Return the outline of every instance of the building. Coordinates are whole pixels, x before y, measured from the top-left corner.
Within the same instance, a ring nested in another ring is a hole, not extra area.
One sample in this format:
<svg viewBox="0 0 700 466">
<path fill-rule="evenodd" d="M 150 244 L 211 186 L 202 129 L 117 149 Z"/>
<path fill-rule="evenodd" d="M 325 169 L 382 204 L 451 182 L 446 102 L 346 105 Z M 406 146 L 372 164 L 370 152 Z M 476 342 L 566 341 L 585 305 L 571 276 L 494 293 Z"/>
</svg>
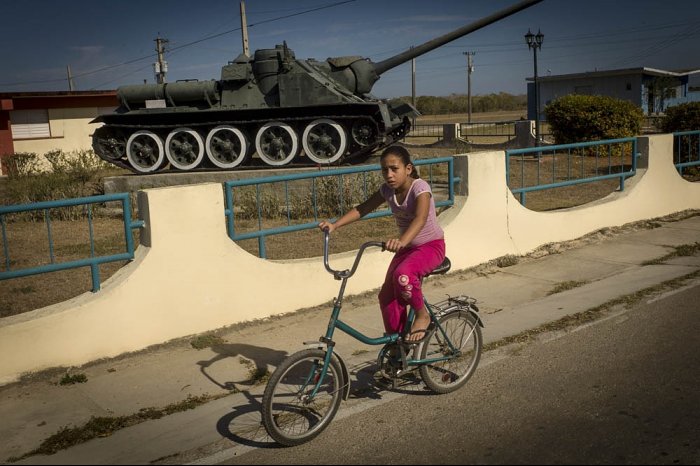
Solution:
<svg viewBox="0 0 700 466">
<path fill-rule="evenodd" d="M 98 126 L 89 122 L 100 114 L 113 112 L 119 104 L 115 91 L 71 91 L 0 93 L 0 160 L 8 154 L 30 152 L 41 155 L 57 148 L 66 152 L 91 148 L 91 134 Z"/>
<path fill-rule="evenodd" d="M 562 75 L 538 76 L 540 100 L 540 111 L 541 119 L 545 120 L 544 107 L 550 102 L 560 97 L 571 94 L 602 95 L 629 101 L 640 107 L 646 115 L 661 113 L 668 107 L 694 101 L 700 101 L 700 82 L 693 84 L 700 79 L 700 69 L 685 71 L 668 71 L 644 67 L 636 68 L 579 73 Z M 535 119 L 535 99 L 534 78 L 528 78 L 528 119 Z"/>
</svg>

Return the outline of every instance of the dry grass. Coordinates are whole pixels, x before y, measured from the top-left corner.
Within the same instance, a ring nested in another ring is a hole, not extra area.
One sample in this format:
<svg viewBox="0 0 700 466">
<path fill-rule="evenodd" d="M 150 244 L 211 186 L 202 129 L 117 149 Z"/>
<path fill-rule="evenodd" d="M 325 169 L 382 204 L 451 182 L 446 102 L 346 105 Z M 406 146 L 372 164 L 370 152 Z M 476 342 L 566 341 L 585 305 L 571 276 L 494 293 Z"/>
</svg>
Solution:
<svg viewBox="0 0 700 466">
<path fill-rule="evenodd" d="M 93 289 L 89 266 L 83 268 L 0 281 L 0 317 L 15 315 L 69 299 Z M 47 227 L 43 222 L 8 221 L 7 230 L 12 269 L 31 267 L 50 262 Z M 617 179 L 527 194 L 527 209 L 545 211 L 581 205 L 604 197 L 620 188 Z M 322 235 L 315 229 L 268 237 L 265 242 L 268 259 L 281 260 L 320 256 L 322 252 Z M 60 262 L 90 257 L 87 220 L 70 222 L 52 221 L 55 261 Z M 336 234 L 331 245 L 333 253 L 354 250 L 363 242 L 373 240 L 384 240 L 394 235 L 396 231 L 393 218 L 387 217 L 355 223 L 344 228 Z M 566 175 L 561 171 L 565 165 L 559 163 L 552 176 L 552 163 L 546 157 L 539 161 L 533 158 L 522 161 L 516 159 L 511 162 L 511 187 L 518 187 L 523 179 L 526 186 L 535 183 L 539 172 L 541 183 L 548 175 L 558 181 Z M 125 251 L 122 219 L 98 218 L 94 221 L 95 255 L 120 253 Z M 413 158 L 424 159 L 453 155 L 460 151 L 452 148 L 411 147 Z M 524 116 L 524 112 L 499 112 L 487 114 L 472 114 L 472 121 L 497 121 L 514 120 Z M 466 121 L 466 114 L 420 117 L 419 122 L 429 124 L 446 122 Z M 591 173 L 594 169 L 592 159 L 573 159 L 573 172 Z M 100 275 L 103 282 L 115 273 L 125 262 L 100 265 Z M 239 241 L 240 246 L 252 254 L 258 255 L 258 240 Z M 237 228 L 248 229 L 256 227 L 255 221 L 237 221 Z M 0 247 L 0 270 L 5 270 L 5 255 Z M 697 182 L 700 178 L 700 170 L 696 170 L 689 180 Z M 629 166 L 629 158 L 618 162 L 623 166 Z M 304 223 L 311 220 L 302 218 L 294 223 Z M 135 244 L 138 245 L 138 231 L 135 231 Z M 0 181 L 0 198 L 4 184 Z M 279 226 L 279 220 L 274 225 Z"/>
</svg>

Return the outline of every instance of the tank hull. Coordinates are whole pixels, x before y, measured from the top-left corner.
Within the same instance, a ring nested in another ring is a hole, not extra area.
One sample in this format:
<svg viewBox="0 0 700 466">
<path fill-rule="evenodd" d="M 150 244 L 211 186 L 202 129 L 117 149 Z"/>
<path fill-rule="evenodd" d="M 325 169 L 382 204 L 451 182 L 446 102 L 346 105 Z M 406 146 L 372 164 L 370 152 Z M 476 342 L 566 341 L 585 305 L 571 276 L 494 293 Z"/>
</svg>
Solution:
<svg viewBox="0 0 700 466">
<path fill-rule="evenodd" d="M 196 110 L 186 107 L 147 109 L 103 115 L 92 121 L 105 124 L 93 134 L 93 147 L 101 158 L 115 165 L 143 174 L 171 169 L 188 171 L 195 170 L 238 169 L 251 165 L 275 167 L 285 166 L 336 165 L 362 162 L 372 153 L 402 138 L 410 130 L 410 120 L 415 114 L 410 107 L 392 107 L 383 101 L 361 103 L 309 106 L 294 108 L 226 109 Z M 235 147 L 223 148 L 216 146 L 217 136 L 229 137 Z M 177 158 L 176 151 L 184 146 L 189 148 L 189 157 Z M 141 156 L 134 154 L 142 145 L 152 152 Z M 324 138 L 328 140 L 326 153 L 320 150 Z"/>
</svg>

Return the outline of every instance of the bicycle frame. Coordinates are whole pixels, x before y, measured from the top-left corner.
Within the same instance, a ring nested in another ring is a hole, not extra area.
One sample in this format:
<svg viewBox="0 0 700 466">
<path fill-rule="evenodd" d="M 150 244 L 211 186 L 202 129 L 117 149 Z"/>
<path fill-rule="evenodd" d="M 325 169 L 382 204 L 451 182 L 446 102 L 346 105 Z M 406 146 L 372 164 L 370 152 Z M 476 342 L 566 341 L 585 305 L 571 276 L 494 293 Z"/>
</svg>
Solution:
<svg viewBox="0 0 700 466">
<path fill-rule="evenodd" d="M 400 337 L 399 333 L 390 334 L 375 338 L 369 337 L 341 320 L 339 317 L 346 285 L 348 280 L 355 272 L 365 250 L 369 247 L 381 247 L 384 251 L 386 247 L 385 243 L 373 242 L 364 243 L 359 250 L 352 268 L 348 270 L 339 271 L 331 269 L 329 262 L 329 234 L 326 230 L 324 237 L 324 266 L 337 280 L 342 280 L 337 298 L 335 298 L 333 308 L 325 336 L 321 337 L 319 341 L 326 346 L 326 353 L 321 374 L 311 395 L 312 397 L 316 395 L 317 391 L 324 381 L 333 353 L 335 343 L 332 339 L 336 329 L 340 330 L 359 341 L 369 345 L 385 345 L 399 341 Z M 438 321 L 434 308 L 424 296 L 423 301 L 430 316 L 431 322 L 442 335 L 445 342 L 449 345 L 452 355 L 426 359 L 406 359 L 407 366 L 416 366 L 448 360 L 458 355 L 461 350 L 455 347 Z M 405 331 L 409 330 L 415 314 L 414 309 L 410 306 Z M 450 312 L 450 308 L 440 311 L 440 313 Z M 349 384 L 349 380 L 345 382 Z"/>
</svg>

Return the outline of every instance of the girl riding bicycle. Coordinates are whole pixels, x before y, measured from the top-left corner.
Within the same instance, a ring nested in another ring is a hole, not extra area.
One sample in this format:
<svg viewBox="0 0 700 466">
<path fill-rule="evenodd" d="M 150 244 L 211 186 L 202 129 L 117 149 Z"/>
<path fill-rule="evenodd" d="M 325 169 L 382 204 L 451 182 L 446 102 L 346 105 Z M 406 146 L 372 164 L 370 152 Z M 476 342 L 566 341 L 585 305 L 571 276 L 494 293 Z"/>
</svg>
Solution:
<svg viewBox="0 0 700 466">
<path fill-rule="evenodd" d="M 429 184 L 420 178 L 407 150 L 399 146 L 391 146 L 384 150 L 379 159 L 385 183 L 365 201 L 349 211 L 334 222 L 321 221 L 319 227 L 330 232 L 357 220 L 373 211 L 385 202 L 389 204 L 399 229 L 399 237 L 386 240 L 386 249 L 396 253 L 388 268 L 384 283 L 379 294 L 379 301 L 386 333 L 400 333 L 405 326 L 409 304 L 416 312 L 412 328 L 403 338 L 408 343 L 419 343 L 427 334 L 430 318 L 424 304 L 421 286 L 421 278 L 440 265 L 445 256 L 444 234 L 437 222 L 435 204 Z"/>
</svg>

